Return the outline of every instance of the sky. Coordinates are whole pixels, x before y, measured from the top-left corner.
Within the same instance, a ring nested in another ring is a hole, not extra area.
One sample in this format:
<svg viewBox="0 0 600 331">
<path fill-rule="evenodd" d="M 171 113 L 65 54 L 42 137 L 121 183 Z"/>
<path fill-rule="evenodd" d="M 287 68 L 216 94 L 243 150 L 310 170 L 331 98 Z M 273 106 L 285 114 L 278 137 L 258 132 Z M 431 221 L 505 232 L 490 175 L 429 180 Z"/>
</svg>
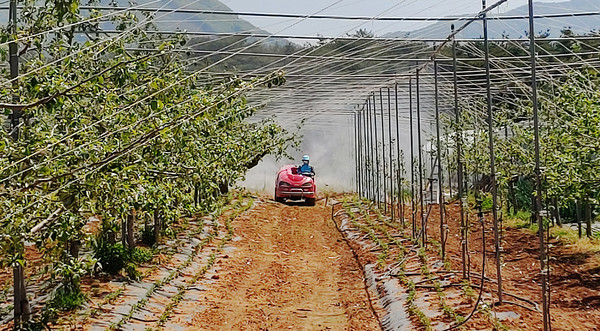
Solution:
<svg viewBox="0 0 600 331">
<path fill-rule="evenodd" d="M 235 11 L 279 13 L 304 14 L 322 14 L 356 16 L 386 16 L 403 17 L 450 16 L 477 13 L 481 8 L 481 0 L 366 0 L 259 0 L 220 0 Z M 370 22 L 346 21 L 285 19 L 242 17 L 260 28 L 276 34 L 317 36 L 315 35 L 332 36 L 339 36 L 351 33 L 361 28 L 366 29 L 380 35 L 391 32 L 416 30 L 427 25 L 429 23 L 401 22 Z M 499 14 L 527 4 L 527 0 L 510 0 L 492 13 Z M 535 2 L 561 2 L 565 0 L 545 0 Z M 488 0 L 488 5 L 495 4 L 496 0 Z M 597 0 L 579 0 L 583 1 L 599 1 Z"/>
</svg>

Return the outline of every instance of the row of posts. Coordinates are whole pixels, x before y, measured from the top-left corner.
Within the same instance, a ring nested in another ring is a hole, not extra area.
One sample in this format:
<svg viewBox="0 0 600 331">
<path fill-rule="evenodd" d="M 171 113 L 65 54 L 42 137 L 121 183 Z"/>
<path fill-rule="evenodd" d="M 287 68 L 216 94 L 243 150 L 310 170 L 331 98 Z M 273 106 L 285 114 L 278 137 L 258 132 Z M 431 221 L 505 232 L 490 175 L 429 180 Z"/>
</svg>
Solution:
<svg viewBox="0 0 600 331">
<path fill-rule="evenodd" d="M 380 209 L 387 213 L 388 209 L 393 223 L 397 217 L 401 225 L 405 225 L 405 209 L 410 204 L 410 214 L 408 219 L 411 223 L 412 237 L 418 241 L 423 248 L 427 246 L 427 222 L 432 206 L 426 212 L 424 204 L 424 178 L 421 91 L 421 74 L 425 67 L 417 64 L 416 69 L 408 78 L 410 139 L 409 163 L 410 169 L 410 179 L 405 178 L 404 163 L 405 152 L 400 150 L 400 141 L 398 83 L 369 94 L 365 102 L 357 107 L 354 116 L 356 179 L 356 190 L 360 196 L 369 200 Z M 536 201 L 534 208 L 534 214 L 538 224 L 540 251 L 541 296 L 544 331 L 550 330 L 549 292 L 543 222 L 540 216 L 541 196 L 540 148 L 536 70 L 536 54 L 533 1 L 529 0 L 530 47 L 532 80 L 532 97 L 534 108 L 535 157 Z M 483 28 L 485 59 L 487 115 L 490 163 L 489 175 L 491 180 L 492 194 L 492 217 L 497 286 L 497 295 L 499 304 L 503 304 L 501 246 L 498 216 L 498 198 L 495 163 L 493 105 L 490 75 L 490 60 L 487 11 L 486 1 L 482 0 L 483 11 L 480 16 Z M 457 194 L 456 198 L 460 200 L 460 219 L 461 253 L 463 278 L 469 279 L 470 273 L 468 253 L 468 240 L 469 226 L 465 212 L 465 171 L 462 158 L 463 144 L 463 131 L 456 124 L 456 160 Z M 433 57 L 434 92 L 435 108 L 435 138 L 437 150 L 437 184 L 442 258 L 445 259 L 445 244 L 448 231 L 444 218 L 444 187 L 441 146 L 438 61 Z M 461 116 L 458 99 L 457 54 L 457 43 L 455 38 L 452 43 L 453 56 L 454 120 L 458 124 Z M 404 201 L 406 184 L 409 188 L 410 202 Z M 391 105 L 393 88 L 395 99 L 395 109 Z M 384 120 L 387 111 L 388 120 L 387 133 Z M 384 105 L 384 94 L 387 94 L 387 109 Z M 392 117 L 395 117 L 395 131 L 392 127 Z M 435 184 L 430 177 L 430 186 Z M 454 25 L 451 36 L 455 36 Z M 499 5 L 502 1 L 492 7 Z"/>
<path fill-rule="evenodd" d="M 423 246 L 427 245 L 426 218 L 425 194 L 423 130 L 423 113 L 421 105 L 421 68 L 418 68 L 414 77 L 408 77 L 409 105 L 410 146 L 409 156 L 410 178 L 405 177 L 405 152 L 400 146 L 400 124 L 398 82 L 392 87 L 382 88 L 376 93 L 371 93 L 363 105 L 359 106 L 354 116 L 356 184 L 356 188 L 360 196 L 372 201 L 377 207 L 391 214 L 392 221 L 398 220 L 404 226 L 407 204 L 406 195 L 410 196 L 410 218 L 413 237 L 418 238 Z M 434 61 L 435 110 L 436 144 L 436 160 L 432 162 L 431 172 L 437 168 L 437 201 L 439 201 L 442 242 L 447 231 L 444 221 L 443 166 L 441 159 L 442 153 L 438 74 L 438 61 Z M 463 169 L 461 160 L 457 160 L 458 168 L 458 196 L 463 197 Z M 428 178 L 431 186 L 435 182 L 432 178 Z M 395 99 L 394 108 L 391 99 Z M 387 99 L 387 108 L 383 105 Z M 455 96 L 459 92 L 455 88 Z M 457 119 L 460 115 L 456 112 Z M 417 147 L 415 151 L 415 139 Z"/>
</svg>

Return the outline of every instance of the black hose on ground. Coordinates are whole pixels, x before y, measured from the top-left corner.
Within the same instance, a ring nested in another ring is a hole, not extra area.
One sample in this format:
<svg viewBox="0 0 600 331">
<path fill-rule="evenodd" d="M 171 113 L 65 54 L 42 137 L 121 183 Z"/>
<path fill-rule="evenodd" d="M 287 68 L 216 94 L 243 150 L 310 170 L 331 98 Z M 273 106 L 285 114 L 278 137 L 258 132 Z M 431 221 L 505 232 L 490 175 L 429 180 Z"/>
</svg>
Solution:
<svg viewBox="0 0 600 331">
<path fill-rule="evenodd" d="M 365 292 L 366 292 L 370 308 L 377 319 L 381 330 L 383 331 L 384 329 L 382 321 L 374 306 L 373 305 L 368 283 L 367 282 L 367 277 L 365 269 L 360 260 L 358 255 L 352 246 L 335 220 L 334 215 L 337 216 L 334 212 L 335 206 L 341 203 L 336 203 L 332 205 L 332 220 L 337 230 L 340 234 L 352 253 L 355 259 L 363 274 L 363 281 Z"/>
<path fill-rule="evenodd" d="M 482 248 L 483 246 L 482 253 L 482 263 L 481 284 L 479 294 L 475 305 L 470 313 L 466 316 L 464 320 L 459 323 L 455 324 L 444 330 L 447 331 L 455 329 L 463 325 L 469 321 L 475 313 L 482 298 L 485 282 L 485 277 L 486 255 L 485 232 L 485 224 L 483 214 L 480 207 L 479 214 L 479 219 L 482 226 Z"/>
</svg>

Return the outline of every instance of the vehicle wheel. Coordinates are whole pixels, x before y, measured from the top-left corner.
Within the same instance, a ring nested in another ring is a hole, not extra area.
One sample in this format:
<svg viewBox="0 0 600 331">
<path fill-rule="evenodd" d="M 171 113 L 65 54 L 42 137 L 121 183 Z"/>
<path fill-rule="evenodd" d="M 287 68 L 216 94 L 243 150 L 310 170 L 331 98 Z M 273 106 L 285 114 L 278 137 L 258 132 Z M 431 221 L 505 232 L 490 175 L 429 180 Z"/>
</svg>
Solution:
<svg viewBox="0 0 600 331">
<path fill-rule="evenodd" d="M 316 199 L 314 198 L 307 198 L 305 199 L 306 205 L 311 206 L 315 206 L 316 202 Z"/>
</svg>

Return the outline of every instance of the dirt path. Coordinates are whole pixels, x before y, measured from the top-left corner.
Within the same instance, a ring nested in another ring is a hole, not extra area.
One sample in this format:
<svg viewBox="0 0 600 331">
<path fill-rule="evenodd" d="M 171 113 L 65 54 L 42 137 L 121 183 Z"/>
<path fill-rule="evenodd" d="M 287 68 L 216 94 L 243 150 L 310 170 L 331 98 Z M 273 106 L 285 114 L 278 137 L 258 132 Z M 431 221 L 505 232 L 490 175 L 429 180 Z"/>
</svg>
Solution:
<svg viewBox="0 0 600 331">
<path fill-rule="evenodd" d="M 379 324 L 370 307 L 362 280 L 363 274 L 330 218 L 330 208 L 326 208 L 322 202 L 315 207 L 288 206 L 267 201 L 263 201 L 252 210 L 234 221 L 235 232 L 238 237 L 217 265 L 216 273 L 211 277 L 215 280 L 193 301 L 188 302 L 184 299 L 166 324 L 165 329 L 242 330 L 379 330 Z"/>
</svg>

